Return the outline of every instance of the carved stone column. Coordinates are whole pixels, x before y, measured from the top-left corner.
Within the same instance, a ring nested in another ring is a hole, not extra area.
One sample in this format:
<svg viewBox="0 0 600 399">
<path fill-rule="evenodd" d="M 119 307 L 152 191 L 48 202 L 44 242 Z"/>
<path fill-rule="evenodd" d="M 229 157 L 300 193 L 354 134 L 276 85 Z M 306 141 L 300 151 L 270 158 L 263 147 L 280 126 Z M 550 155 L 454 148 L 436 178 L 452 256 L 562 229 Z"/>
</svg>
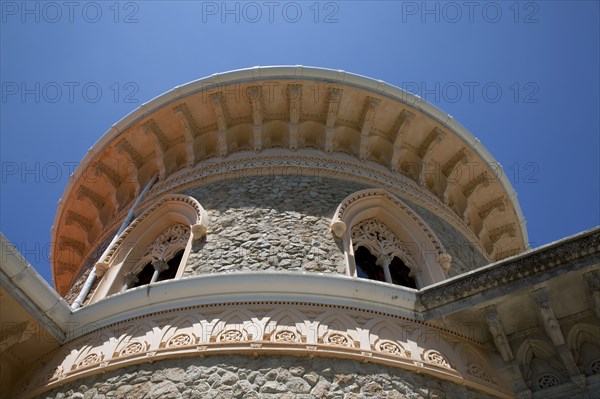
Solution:
<svg viewBox="0 0 600 399">
<path fill-rule="evenodd" d="M 131 288 L 139 281 L 138 276 L 132 273 L 129 273 L 125 275 L 125 283 L 123 287 L 123 292 L 130 288 Z"/>
<path fill-rule="evenodd" d="M 161 272 L 168 270 L 169 266 L 167 262 L 163 259 L 157 259 L 151 262 L 151 263 L 154 268 L 154 272 L 152 277 L 150 283 L 152 283 L 156 282 Z"/>
<path fill-rule="evenodd" d="M 376 265 L 383 267 L 385 278 L 387 283 L 393 283 L 389 267 L 391 262 L 394 258 L 390 255 L 388 255 L 380 254 L 380 255 L 377 259 Z"/>
</svg>

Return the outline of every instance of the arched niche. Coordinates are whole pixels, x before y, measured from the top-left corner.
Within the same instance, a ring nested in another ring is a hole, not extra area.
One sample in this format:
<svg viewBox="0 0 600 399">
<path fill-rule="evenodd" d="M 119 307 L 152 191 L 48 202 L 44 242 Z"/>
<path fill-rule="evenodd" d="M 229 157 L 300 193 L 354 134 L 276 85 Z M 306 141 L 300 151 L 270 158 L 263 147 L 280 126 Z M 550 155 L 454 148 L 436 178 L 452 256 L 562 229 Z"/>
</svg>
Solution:
<svg viewBox="0 0 600 399">
<path fill-rule="evenodd" d="M 347 273 L 352 276 L 357 276 L 357 270 L 353 252 L 360 246 L 366 247 L 377 258 L 379 263 L 384 264 L 399 258 L 409 267 L 419 288 L 444 280 L 450 267 L 451 257 L 446 252 L 441 242 L 433 231 L 416 213 L 400 200 L 383 189 L 367 189 L 355 193 L 345 198 L 335 212 L 331 225 L 331 232 L 341 240 L 346 260 Z"/>
<path fill-rule="evenodd" d="M 551 345 L 546 342 L 536 339 L 526 339 L 519 347 L 516 353 L 516 358 L 526 381 L 532 390 L 537 390 L 549 388 L 559 385 L 567 381 L 567 373 L 561 360 L 555 353 Z"/>
<path fill-rule="evenodd" d="M 179 278 L 183 273 L 183 268 L 191 251 L 192 243 L 205 237 L 208 221 L 208 215 L 198 201 L 192 197 L 185 195 L 169 194 L 162 197 L 149 207 L 128 226 L 98 262 L 95 267 L 101 279 L 91 299 L 92 303 L 110 295 L 120 292 L 127 286 L 131 287 L 131 276 L 136 276 L 148 264 L 156 265 L 158 271 L 161 262 L 170 261 L 175 255 L 179 255 L 181 259 L 176 266 L 168 265 L 178 269 L 173 278 Z"/>
<path fill-rule="evenodd" d="M 600 373 L 600 326 L 584 323 L 579 323 L 572 327 L 567 336 L 567 342 L 569 347 L 574 355 L 577 365 L 584 373 L 589 375 L 593 374 Z"/>
</svg>

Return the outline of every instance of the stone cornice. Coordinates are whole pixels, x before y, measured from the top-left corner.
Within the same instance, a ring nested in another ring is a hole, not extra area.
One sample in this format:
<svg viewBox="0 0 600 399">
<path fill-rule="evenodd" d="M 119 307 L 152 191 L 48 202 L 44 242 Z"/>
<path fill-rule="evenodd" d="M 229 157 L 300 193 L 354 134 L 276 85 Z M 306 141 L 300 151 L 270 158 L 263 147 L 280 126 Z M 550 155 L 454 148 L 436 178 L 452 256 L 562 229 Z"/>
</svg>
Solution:
<svg viewBox="0 0 600 399">
<path fill-rule="evenodd" d="M 60 293 L 67 292 L 75 274 L 68 270 L 61 274 L 60 262 L 84 264 L 87 256 L 100 236 L 111 230 L 113 223 L 121 224 L 120 215 L 151 176 L 158 174 L 163 185 L 182 170 L 196 172 L 214 161 L 226 163 L 240 151 L 284 147 L 292 153 L 302 148 L 317 148 L 334 160 L 347 153 L 368 164 L 377 163 L 389 172 L 399 176 L 406 172 L 417 184 L 419 191 L 426 191 L 459 216 L 468 227 L 470 237 L 474 234 L 491 257 L 506 256 L 505 247 L 515 248 L 514 253 L 527 248 L 527 233 L 516 195 L 505 175 L 487 176 L 486 165 L 497 163 L 477 139 L 449 116 L 421 99 L 400 89 L 372 79 L 339 71 L 301 67 L 268 67 L 234 71 L 205 78 L 174 89 L 148 102 L 116 124 L 91 148 L 73 175 L 59 204 L 52 232 L 54 283 Z M 453 182 L 441 173 L 433 180 L 421 179 L 419 170 L 427 165 L 446 165 L 452 155 L 446 147 L 473 153 L 475 169 Z M 490 237 L 478 233 L 499 227 L 499 217 L 479 220 L 476 208 L 499 196 L 505 199 L 507 206 L 501 217 L 514 223 L 517 234 L 510 238 L 501 237 L 491 250 Z M 400 146 L 393 153 L 389 150 L 396 142 L 395 137 L 375 137 L 382 128 L 389 129 L 401 115 L 414 115 L 410 129 L 399 128 L 392 135 L 401 135 Z M 300 96 L 290 97 L 274 91 L 274 87 L 286 88 L 291 85 L 299 90 L 316 87 L 317 96 Z M 88 220 L 93 224 L 78 242 L 72 240 L 80 236 L 81 224 L 66 223 L 69 212 L 76 210 L 85 229 Z M 244 90 L 262 87 L 264 107 L 251 97 L 246 98 Z M 350 100 L 331 107 L 330 93 L 332 87 Z M 425 131 L 444 132 L 444 146 L 432 145 L 439 133 L 423 137 Z M 104 178 L 93 182 L 86 173 L 93 164 Z M 224 96 L 234 92 L 236 105 L 227 105 Z M 347 115 L 358 115 L 366 100 L 368 111 L 357 120 Z M 407 147 L 418 146 L 418 151 L 404 154 L 403 141 Z M 393 112 L 375 112 L 375 103 Z M 80 203 L 80 197 L 92 201 L 93 207 Z M 194 127 L 194 120 L 202 121 L 203 126 Z M 483 179 L 490 187 L 482 189 Z M 316 133 L 305 134 L 307 128 Z M 180 111 L 183 103 L 187 112 Z"/>
<path fill-rule="evenodd" d="M 417 309 L 423 313 L 424 319 L 428 319 L 454 312 L 481 302 L 503 296 L 515 291 L 546 280 L 569 271 L 600 263 L 600 226 L 584 232 L 507 259 L 495 263 L 431 286 L 419 293 Z"/>
</svg>

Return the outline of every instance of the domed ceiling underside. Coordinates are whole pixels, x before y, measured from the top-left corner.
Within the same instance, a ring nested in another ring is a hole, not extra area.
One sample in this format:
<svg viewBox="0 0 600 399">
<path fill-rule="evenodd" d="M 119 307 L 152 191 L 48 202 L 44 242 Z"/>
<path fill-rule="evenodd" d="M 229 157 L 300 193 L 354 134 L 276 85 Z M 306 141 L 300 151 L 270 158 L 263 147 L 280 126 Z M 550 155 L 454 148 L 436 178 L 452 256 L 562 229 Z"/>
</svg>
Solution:
<svg viewBox="0 0 600 399">
<path fill-rule="evenodd" d="M 54 283 L 59 293 L 65 295 L 88 256 L 118 228 L 138 194 L 156 174 L 160 179 L 147 194 L 138 211 L 166 192 L 179 191 L 196 184 L 234 177 L 238 174 L 257 175 L 268 173 L 322 173 L 332 177 L 361 180 L 376 185 L 393 185 L 400 193 L 437 213 L 482 248 L 489 260 L 498 260 L 525 250 L 527 239 L 524 221 L 514 191 L 494 160 L 475 138 L 449 116 L 417 97 L 385 83 L 339 71 L 300 67 L 269 67 L 243 70 L 220 74 L 178 87 L 147 103 L 115 125 L 92 147 L 75 173 L 60 202 L 52 232 L 54 245 L 52 266 Z"/>
</svg>

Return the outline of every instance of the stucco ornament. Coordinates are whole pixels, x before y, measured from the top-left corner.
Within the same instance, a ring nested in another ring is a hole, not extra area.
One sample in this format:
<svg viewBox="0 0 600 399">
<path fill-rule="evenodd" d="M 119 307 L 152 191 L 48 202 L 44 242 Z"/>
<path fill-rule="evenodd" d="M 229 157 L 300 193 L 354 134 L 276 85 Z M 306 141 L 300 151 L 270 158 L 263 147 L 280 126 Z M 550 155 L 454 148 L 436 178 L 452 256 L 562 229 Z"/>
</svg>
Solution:
<svg viewBox="0 0 600 399">
<path fill-rule="evenodd" d="M 179 248 L 185 246 L 189 237 L 190 227 L 183 224 L 173 224 L 157 237 L 147 249 L 144 255 L 144 258 L 157 259 L 165 259 L 174 248 Z"/>
<path fill-rule="evenodd" d="M 352 241 L 355 249 L 362 245 L 368 248 L 375 256 L 379 257 L 400 256 L 403 260 L 407 259 L 405 251 L 405 246 L 387 226 L 382 222 L 374 218 L 371 218 L 358 223 L 352 227 Z"/>
</svg>

